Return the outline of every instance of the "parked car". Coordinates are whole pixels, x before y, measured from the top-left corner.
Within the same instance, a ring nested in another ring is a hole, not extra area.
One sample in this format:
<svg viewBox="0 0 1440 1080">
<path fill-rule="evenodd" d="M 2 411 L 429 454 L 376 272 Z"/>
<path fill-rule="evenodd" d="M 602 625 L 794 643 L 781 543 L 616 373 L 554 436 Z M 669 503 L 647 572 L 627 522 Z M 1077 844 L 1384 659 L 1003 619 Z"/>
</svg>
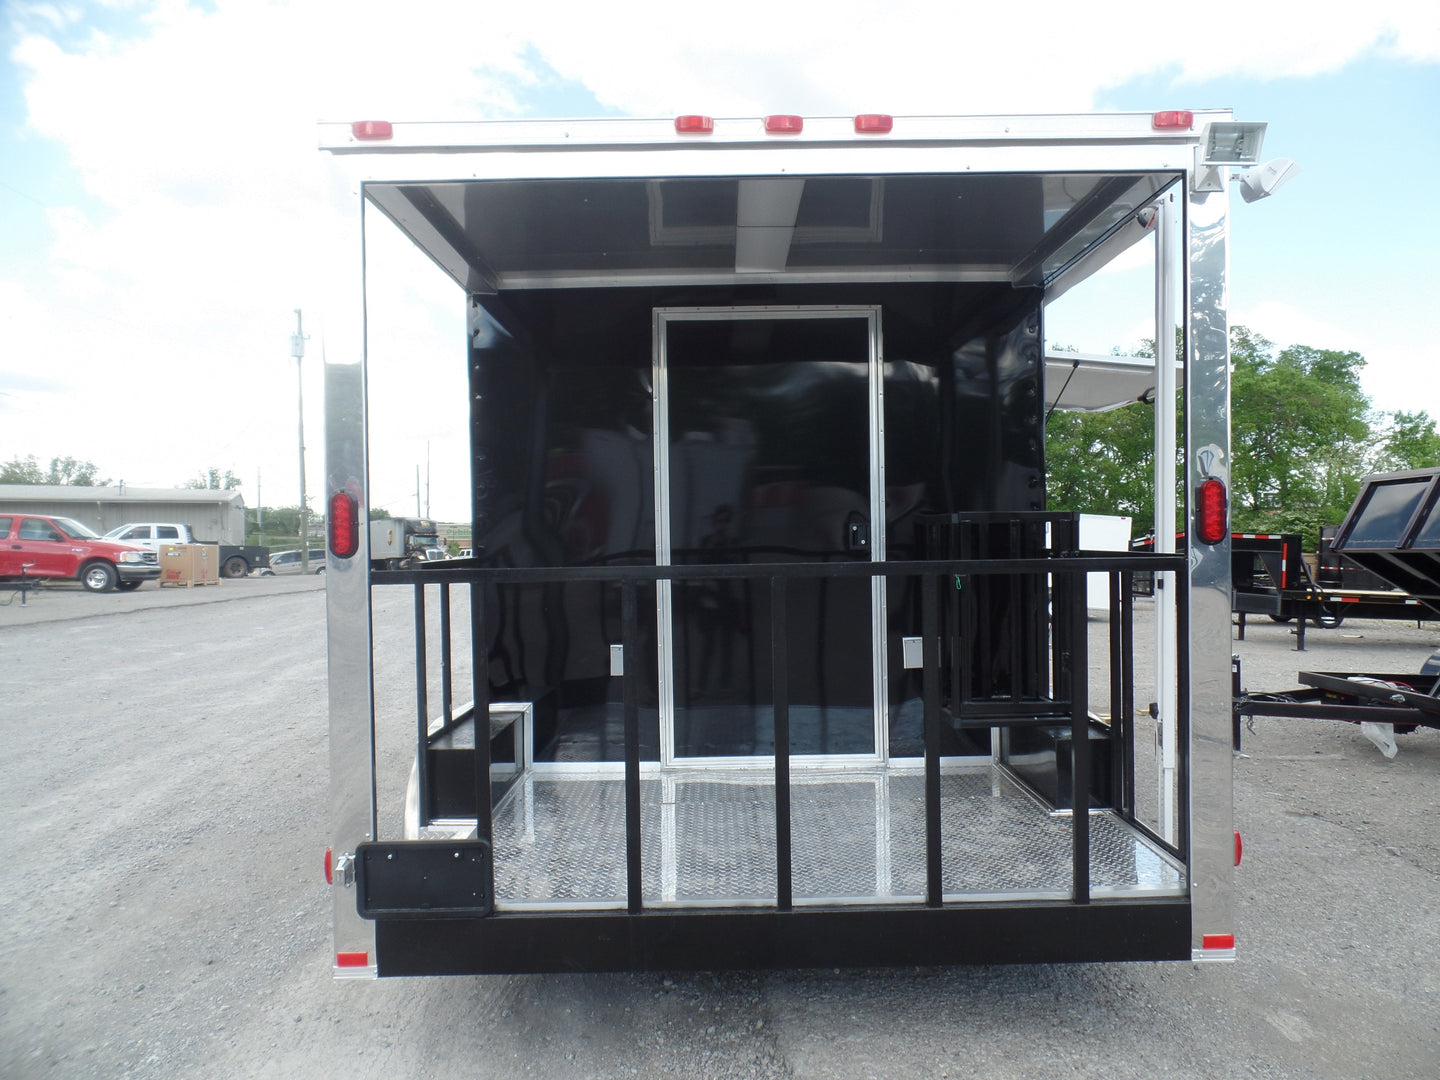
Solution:
<svg viewBox="0 0 1440 1080">
<path fill-rule="evenodd" d="M 79 581 L 88 591 L 133 590 L 146 581 L 158 578 L 161 572 L 157 552 L 144 547 L 103 538 L 86 526 L 70 518 L 25 514 L 0 514 L 0 580 L 39 579 L 67 579 Z"/>
<path fill-rule="evenodd" d="M 260 576 L 269 576 L 301 573 L 303 569 L 301 550 L 290 550 L 272 553 L 270 557 L 268 573 L 264 570 L 260 571 Z M 325 572 L 326 551 L 322 549 L 311 549 L 309 553 L 310 569 L 312 573 L 321 574 Z"/>
</svg>

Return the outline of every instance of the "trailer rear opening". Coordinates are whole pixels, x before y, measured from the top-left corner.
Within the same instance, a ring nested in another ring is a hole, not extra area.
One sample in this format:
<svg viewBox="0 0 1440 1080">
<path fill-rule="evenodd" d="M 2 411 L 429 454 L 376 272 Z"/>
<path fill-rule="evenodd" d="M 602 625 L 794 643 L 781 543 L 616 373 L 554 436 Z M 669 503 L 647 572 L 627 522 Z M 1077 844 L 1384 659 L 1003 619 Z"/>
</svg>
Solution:
<svg viewBox="0 0 1440 1080">
<path fill-rule="evenodd" d="M 385 569 L 363 519 L 348 526 L 328 577 L 335 970 L 339 976 L 1234 957 L 1229 651 L 1227 174 L 1263 128 L 1199 112 L 1043 117 L 864 118 L 323 125 L 321 143 L 350 184 L 356 238 L 366 214 L 388 219 L 452 280 L 468 321 L 446 393 L 469 401 L 472 558 Z M 1063 388 L 1045 379 L 1045 307 L 1136 242 L 1154 236 L 1159 358 L 1122 399 L 1156 401 L 1160 506 L 1173 498 L 1173 298 L 1185 283 L 1183 477 L 1189 540 L 1176 552 L 1087 551 L 1076 515 L 1047 506 L 1043 419 Z M 327 496 L 368 506 L 366 349 L 327 362 Z M 1136 648 L 1133 578 L 1156 575 L 1155 641 Z M 1087 618 L 1088 576 L 1108 581 L 1105 619 Z M 357 243 L 349 280 L 363 287 L 366 251 Z M 1139 681 L 1161 716 L 1136 714 Z"/>
</svg>

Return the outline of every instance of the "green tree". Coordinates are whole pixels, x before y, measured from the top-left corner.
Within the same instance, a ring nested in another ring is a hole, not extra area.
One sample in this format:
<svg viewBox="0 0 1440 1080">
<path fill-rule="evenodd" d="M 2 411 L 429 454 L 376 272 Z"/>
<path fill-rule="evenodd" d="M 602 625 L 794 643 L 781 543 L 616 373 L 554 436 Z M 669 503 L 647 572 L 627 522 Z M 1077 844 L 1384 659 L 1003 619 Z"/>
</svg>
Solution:
<svg viewBox="0 0 1440 1080">
<path fill-rule="evenodd" d="M 1124 514 L 1133 517 L 1138 531 L 1148 531 L 1154 515 L 1153 480 L 1154 442 L 1154 407 L 1138 404 L 1100 413 L 1055 411 L 1047 421 L 1046 438 L 1048 501 L 1050 508 L 1098 514 Z"/>
<path fill-rule="evenodd" d="M 1320 526 L 1338 522 L 1350 506 L 1365 470 L 1371 444 L 1370 401 L 1360 388 L 1359 376 L 1365 360 L 1359 353 L 1296 345 L 1275 354 L 1272 343 L 1241 326 L 1232 335 L 1232 525 L 1239 530 L 1302 531 L 1308 550 L 1316 548 Z"/>
<path fill-rule="evenodd" d="M 51 458 L 47 472 L 42 472 L 34 455 L 29 455 L 23 459 L 17 457 L 0 466 L 0 483 L 88 486 L 106 486 L 111 480 L 98 478 L 98 467 L 92 462 L 79 460 L 69 456 Z"/>
<path fill-rule="evenodd" d="M 16 457 L 0 466 L 0 483 L 11 484 L 45 484 L 45 478 L 33 454 L 24 459 Z"/>
<path fill-rule="evenodd" d="M 1316 550 L 1320 526 L 1340 522 L 1353 500 L 1362 477 L 1369 472 L 1422 467 L 1440 462 L 1440 438 L 1435 422 L 1425 413 L 1375 414 L 1358 380 L 1365 361 L 1359 353 L 1297 345 L 1277 352 L 1273 343 L 1242 325 L 1231 331 L 1232 374 L 1231 393 L 1232 452 L 1231 481 L 1232 524 L 1237 530 L 1302 532 L 1307 550 Z M 1153 410 L 1143 405 L 1131 405 L 1105 414 L 1054 413 L 1046 425 L 1049 504 L 1056 509 L 1132 514 L 1141 530 L 1153 521 Z"/>
<path fill-rule="evenodd" d="M 1397 411 L 1383 414 L 1377 434 L 1375 451 L 1369 471 L 1384 472 L 1440 467 L 1440 432 L 1437 428 L 1437 422 L 1424 411 L 1414 412 Z"/>
<path fill-rule="evenodd" d="M 207 490 L 232 490 L 240 488 L 243 482 L 231 470 L 227 470 L 222 474 L 216 467 L 211 467 L 200 473 L 198 478 L 187 480 L 183 486 L 188 489 Z"/>
</svg>

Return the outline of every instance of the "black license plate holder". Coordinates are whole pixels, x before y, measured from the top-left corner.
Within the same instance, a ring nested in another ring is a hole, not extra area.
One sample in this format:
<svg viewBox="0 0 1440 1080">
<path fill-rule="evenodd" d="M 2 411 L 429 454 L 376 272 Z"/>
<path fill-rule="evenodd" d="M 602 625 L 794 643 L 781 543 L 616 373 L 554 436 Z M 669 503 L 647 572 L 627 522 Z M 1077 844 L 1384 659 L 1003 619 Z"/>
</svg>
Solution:
<svg viewBox="0 0 1440 1080">
<path fill-rule="evenodd" d="M 491 845 L 482 839 L 428 840 L 362 843 L 357 847 L 355 861 L 358 914 L 365 919 L 464 918 L 488 916 L 494 912 L 494 877 Z"/>
</svg>

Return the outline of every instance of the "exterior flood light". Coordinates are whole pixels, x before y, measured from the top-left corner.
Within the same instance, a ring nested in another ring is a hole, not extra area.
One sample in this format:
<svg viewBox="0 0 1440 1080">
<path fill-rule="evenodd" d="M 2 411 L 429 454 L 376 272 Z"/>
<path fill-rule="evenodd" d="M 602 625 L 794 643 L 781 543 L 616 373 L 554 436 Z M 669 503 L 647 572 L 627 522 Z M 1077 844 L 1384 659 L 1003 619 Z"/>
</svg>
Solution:
<svg viewBox="0 0 1440 1080">
<path fill-rule="evenodd" d="M 1240 193 L 1245 202 L 1250 203 L 1269 196 L 1295 176 L 1300 170 L 1298 165 L 1290 159 L 1276 158 L 1239 173 L 1234 177 L 1240 182 Z"/>
<path fill-rule="evenodd" d="M 1216 122 L 1209 125 L 1202 154 L 1202 165 L 1214 165 L 1253 164 L 1259 161 L 1259 155 L 1267 125 L 1262 122 Z"/>
</svg>

